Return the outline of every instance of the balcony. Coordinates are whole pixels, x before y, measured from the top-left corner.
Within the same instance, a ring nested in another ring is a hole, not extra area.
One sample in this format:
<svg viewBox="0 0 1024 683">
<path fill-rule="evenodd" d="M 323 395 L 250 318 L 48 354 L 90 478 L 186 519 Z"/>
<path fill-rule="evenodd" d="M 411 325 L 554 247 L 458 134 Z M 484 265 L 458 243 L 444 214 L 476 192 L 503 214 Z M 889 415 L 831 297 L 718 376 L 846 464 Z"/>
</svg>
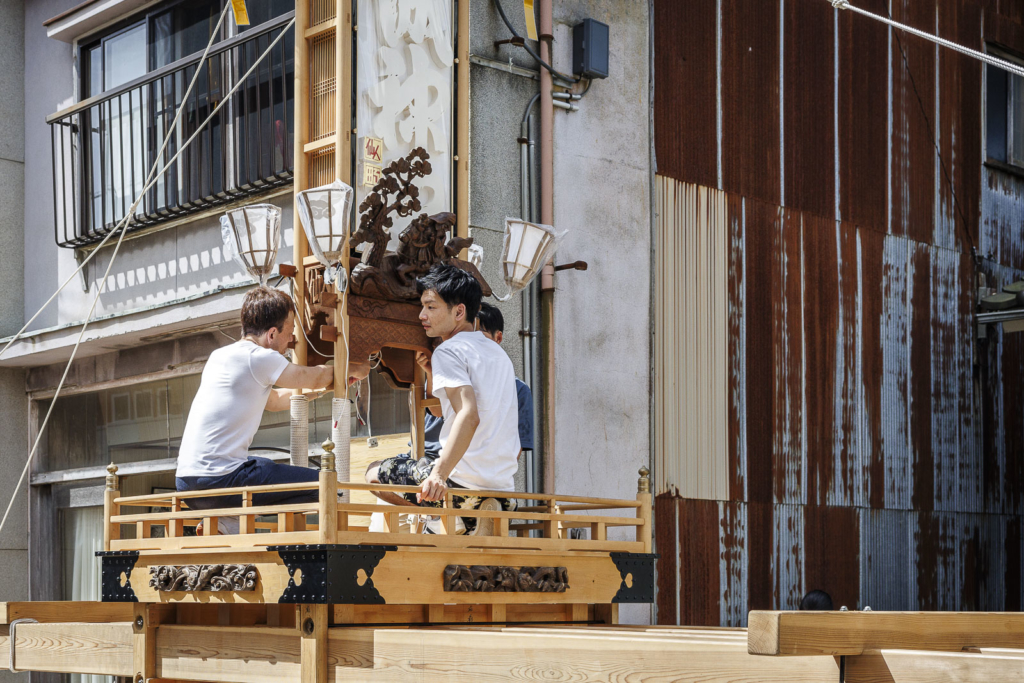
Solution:
<svg viewBox="0 0 1024 683">
<path fill-rule="evenodd" d="M 146 177 L 168 132 L 172 133 L 159 167 L 163 168 L 293 17 L 292 11 L 214 46 L 204 64 L 200 65 L 201 51 L 47 117 L 51 132 L 55 238 L 58 246 L 75 248 L 100 242 L 129 211 L 134 200 L 146 188 Z M 133 214 L 127 231 L 132 232 L 290 184 L 293 170 L 294 31 L 290 30 L 178 159 L 161 173 Z M 187 103 L 181 101 L 197 69 L 202 69 Z M 183 113 L 172 131 L 177 108 L 184 105 Z"/>
</svg>

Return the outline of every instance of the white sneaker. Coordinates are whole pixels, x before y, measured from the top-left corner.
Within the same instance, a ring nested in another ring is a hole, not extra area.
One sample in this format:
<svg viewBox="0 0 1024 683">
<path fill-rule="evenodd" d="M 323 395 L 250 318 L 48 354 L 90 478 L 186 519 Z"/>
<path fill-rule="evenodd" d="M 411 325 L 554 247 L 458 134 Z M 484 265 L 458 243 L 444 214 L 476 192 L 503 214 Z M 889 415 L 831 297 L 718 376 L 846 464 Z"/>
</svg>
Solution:
<svg viewBox="0 0 1024 683">
<path fill-rule="evenodd" d="M 479 517 L 477 520 L 477 527 L 468 535 L 479 536 L 490 536 L 494 535 L 494 518 L 489 518 Z M 500 511 L 503 509 L 500 501 L 494 498 L 487 498 L 482 501 L 477 509 L 491 511 Z"/>
<path fill-rule="evenodd" d="M 444 534 L 440 516 L 426 516 L 426 521 L 423 533 L 428 534 Z M 462 535 L 466 534 L 466 527 L 461 517 L 455 516 L 455 535 Z"/>
</svg>

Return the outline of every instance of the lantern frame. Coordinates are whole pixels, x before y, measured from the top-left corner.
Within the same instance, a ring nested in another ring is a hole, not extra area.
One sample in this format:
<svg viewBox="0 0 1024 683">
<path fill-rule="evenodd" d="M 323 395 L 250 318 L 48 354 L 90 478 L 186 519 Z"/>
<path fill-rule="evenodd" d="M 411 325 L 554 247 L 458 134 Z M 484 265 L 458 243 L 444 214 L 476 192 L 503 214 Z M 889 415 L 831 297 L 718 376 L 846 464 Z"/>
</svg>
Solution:
<svg viewBox="0 0 1024 683">
<path fill-rule="evenodd" d="M 342 274 L 343 269 L 339 267 L 343 250 L 351 234 L 352 207 L 354 199 L 354 189 L 342 181 L 337 180 L 328 184 L 298 192 L 297 197 L 299 218 L 309 246 L 314 255 L 321 264 L 325 266 L 325 281 L 329 283 Z M 327 242 L 328 249 L 324 249 L 323 241 Z M 320 199 L 317 195 L 325 195 L 325 199 Z M 335 228 L 340 228 L 340 232 L 335 232 Z M 343 280 L 339 280 L 339 289 Z"/>
<path fill-rule="evenodd" d="M 254 279 L 265 285 L 268 277 L 274 270 L 281 239 L 281 209 L 275 205 L 266 203 L 248 205 L 226 211 L 221 217 L 222 239 L 232 252 L 232 256 L 247 272 Z M 255 216 L 250 214 L 258 210 L 266 212 L 265 224 L 261 229 L 265 232 L 266 248 L 253 248 L 254 233 L 261 230 L 260 226 L 255 225 Z M 243 247 L 243 229 L 246 243 Z"/>
<path fill-rule="evenodd" d="M 525 288 L 537 275 L 551 257 L 567 231 L 559 231 L 549 225 L 536 223 L 516 218 L 506 218 L 501 267 L 504 279 L 510 290 L 504 297 L 498 297 L 498 301 L 506 301 L 519 291 Z M 532 230 L 538 232 L 535 245 L 528 245 L 527 232 Z M 521 226 L 522 233 L 516 238 L 514 234 L 517 228 L 514 226 Z M 527 248 L 531 250 L 532 254 L 523 252 Z"/>
</svg>

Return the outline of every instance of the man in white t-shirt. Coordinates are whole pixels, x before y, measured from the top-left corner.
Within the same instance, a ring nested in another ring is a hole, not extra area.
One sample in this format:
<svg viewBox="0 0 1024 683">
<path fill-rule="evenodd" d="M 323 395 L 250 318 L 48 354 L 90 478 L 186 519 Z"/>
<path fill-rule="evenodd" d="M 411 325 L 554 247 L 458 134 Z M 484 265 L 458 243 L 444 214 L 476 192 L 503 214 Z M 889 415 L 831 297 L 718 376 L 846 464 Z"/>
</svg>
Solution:
<svg viewBox="0 0 1024 683">
<path fill-rule="evenodd" d="M 377 496 L 386 502 L 399 505 L 440 506 L 449 488 L 469 488 L 494 491 L 513 491 L 520 444 L 518 426 L 518 405 L 513 364 L 500 346 L 473 328 L 482 297 L 480 285 L 472 275 L 456 267 L 440 263 L 418 282 L 422 307 L 420 318 L 428 337 L 442 339 L 429 360 L 432 377 L 432 392 L 440 401 L 444 423 L 439 438 L 441 449 L 439 458 L 415 460 L 405 457 L 391 458 L 371 464 L 366 474 L 367 482 L 421 487 L 420 493 L 403 497 L 389 492 L 376 492 Z M 461 508 L 515 510 L 515 498 L 490 498 L 482 500 L 453 495 L 453 506 Z M 492 526 L 488 520 L 477 525 L 475 518 L 463 518 L 465 530 L 482 535 L 490 534 Z"/>
<path fill-rule="evenodd" d="M 177 458 L 176 485 L 178 491 L 189 491 L 259 485 L 318 481 L 318 470 L 276 463 L 266 458 L 248 456 L 248 451 L 265 411 L 281 411 L 289 408 L 292 389 L 307 387 L 331 387 L 335 370 L 330 366 L 306 367 L 290 363 L 284 355 L 293 339 L 294 309 L 291 298 L 281 290 L 258 286 L 246 294 L 241 310 L 242 340 L 212 352 L 203 370 L 200 386 L 190 408 Z M 318 491 L 256 493 L 253 505 L 265 505 L 317 501 Z M 241 506 L 240 495 L 188 499 L 188 504 L 193 510 Z"/>
</svg>

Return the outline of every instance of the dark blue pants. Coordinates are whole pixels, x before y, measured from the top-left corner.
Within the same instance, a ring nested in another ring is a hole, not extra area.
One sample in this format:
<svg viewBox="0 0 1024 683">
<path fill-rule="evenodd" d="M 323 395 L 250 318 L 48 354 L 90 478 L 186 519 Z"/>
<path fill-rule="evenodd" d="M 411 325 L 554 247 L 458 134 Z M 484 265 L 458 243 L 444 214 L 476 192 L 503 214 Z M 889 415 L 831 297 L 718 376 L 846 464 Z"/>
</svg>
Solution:
<svg viewBox="0 0 1024 683">
<path fill-rule="evenodd" d="M 308 482 L 319 482 L 319 470 L 276 463 L 266 458 L 254 456 L 249 456 L 247 461 L 232 471 L 222 475 L 207 477 L 176 477 L 176 489 L 181 492 L 223 488 Z M 253 497 L 253 506 L 314 502 L 318 501 L 318 489 L 304 491 L 291 491 L 256 493 Z M 199 510 L 234 507 L 242 507 L 241 495 L 225 495 L 200 498 L 191 498 L 185 499 L 189 509 Z"/>
</svg>

